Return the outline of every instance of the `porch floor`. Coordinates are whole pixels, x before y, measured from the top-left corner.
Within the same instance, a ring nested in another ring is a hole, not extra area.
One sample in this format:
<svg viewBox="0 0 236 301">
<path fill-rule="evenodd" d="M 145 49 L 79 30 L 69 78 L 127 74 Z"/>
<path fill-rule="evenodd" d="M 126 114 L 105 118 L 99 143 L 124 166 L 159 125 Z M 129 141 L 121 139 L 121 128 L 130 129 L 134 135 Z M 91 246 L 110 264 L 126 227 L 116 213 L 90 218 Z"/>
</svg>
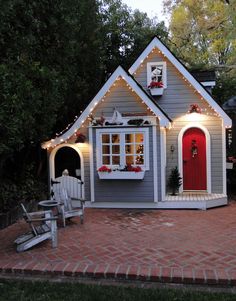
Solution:
<svg viewBox="0 0 236 301">
<path fill-rule="evenodd" d="M 178 201 L 176 202 L 183 201 L 195 202 L 202 201 L 214 200 L 217 199 L 223 198 L 226 196 L 223 194 L 210 194 L 204 193 L 200 194 L 196 193 L 189 193 L 185 192 L 174 196 L 172 195 L 166 195 L 165 201 Z"/>
<path fill-rule="evenodd" d="M 228 204 L 227 196 L 223 194 L 221 194 L 211 193 L 213 194 L 203 193 L 184 192 L 174 196 L 172 195 L 166 195 L 165 200 L 159 207 L 162 208 L 170 208 L 201 209 L 205 210 L 205 209 L 226 205 Z"/>
</svg>

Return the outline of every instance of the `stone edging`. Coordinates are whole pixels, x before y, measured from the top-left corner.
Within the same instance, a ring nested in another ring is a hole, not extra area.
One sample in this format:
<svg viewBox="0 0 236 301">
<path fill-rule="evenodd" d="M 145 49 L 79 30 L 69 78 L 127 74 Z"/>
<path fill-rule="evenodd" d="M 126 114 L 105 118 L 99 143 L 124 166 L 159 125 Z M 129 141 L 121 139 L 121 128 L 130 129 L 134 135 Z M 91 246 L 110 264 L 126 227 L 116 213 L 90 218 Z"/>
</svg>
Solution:
<svg viewBox="0 0 236 301">
<path fill-rule="evenodd" d="M 138 266 L 130 265 L 103 264 L 99 265 L 90 265 L 82 263 L 74 264 L 76 263 L 56 262 L 52 264 L 46 263 L 40 263 L 31 261 L 26 263 L 8 262 L 0 265 L 0 275 L 5 276 L 9 275 L 10 276 L 32 276 L 69 277 L 76 277 L 97 279 L 126 280 L 151 282 L 185 284 L 211 285 L 226 286 L 236 286 L 236 272 L 232 272 L 224 270 L 214 269 L 191 269 L 187 268 L 167 267 Z"/>
</svg>

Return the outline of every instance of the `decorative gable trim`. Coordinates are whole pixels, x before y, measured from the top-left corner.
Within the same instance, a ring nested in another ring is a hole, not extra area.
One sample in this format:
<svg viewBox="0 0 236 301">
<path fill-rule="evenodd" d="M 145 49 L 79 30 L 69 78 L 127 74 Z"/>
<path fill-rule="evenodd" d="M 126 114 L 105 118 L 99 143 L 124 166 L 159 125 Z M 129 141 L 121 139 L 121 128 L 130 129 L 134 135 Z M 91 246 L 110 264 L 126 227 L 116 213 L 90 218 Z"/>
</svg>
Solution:
<svg viewBox="0 0 236 301">
<path fill-rule="evenodd" d="M 165 127 L 170 127 L 171 121 L 164 112 L 160 109 L 158 105 L 153 102 L 148 95 L 142 88 L 135 80 L 132 76 L 127 73 L 120 65 L 107 81 L 80 116 L 70 128 L 66 132 L 59 136 L 42 144 L 42 148 L 46 148 L 53 147 L 57 145 L 62 143 L 71 137 L 83 124 L 91 113 L 95 108 L 103 99 L 105 95 L 109 90 L 116 80 L 120 77 L 132 88 L 140 98 L 159 119 L 160 126 Z"/>
<path fill-rule="evenodd" d="M 145 59 L 151 52 L 154 48 L 158 48 L 164 55 L 189 82 L 193 87 L 207 102 L 220 116 L 222 119 L 225 127 L 230 127 L 232 126 L 232 122 L 230 118 L 223 110 L 215 101 L 211 96 L 204 88 L 191 74 L 186 68 L 173 54 L 157 37 L 154 37 L 153 39 L 141 54 L 136 60 L 129 70 L 130 73 L 133 74 L 143 62 Z"/>
</svg>

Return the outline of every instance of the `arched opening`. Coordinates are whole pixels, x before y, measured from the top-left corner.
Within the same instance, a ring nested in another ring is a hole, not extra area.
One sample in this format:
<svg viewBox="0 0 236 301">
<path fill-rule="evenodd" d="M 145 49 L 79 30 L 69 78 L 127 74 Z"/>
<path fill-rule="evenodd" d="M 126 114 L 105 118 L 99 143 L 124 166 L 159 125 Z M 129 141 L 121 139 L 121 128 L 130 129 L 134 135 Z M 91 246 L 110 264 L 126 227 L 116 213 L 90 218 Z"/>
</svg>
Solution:
<svg viewBox="0 0 236 301">
<path fill-rule="evenodd" d="M 64 170 L 68 170 L 70 176 L 80 178 L 81 176 L 81 160 L 79 155 L 76 150 L 70 147 L 66 146 L 64 146 L 57 150 L 56 154 L 55 155 L 55 178 L 57 178 L 61 176 Z"/>
</svg>

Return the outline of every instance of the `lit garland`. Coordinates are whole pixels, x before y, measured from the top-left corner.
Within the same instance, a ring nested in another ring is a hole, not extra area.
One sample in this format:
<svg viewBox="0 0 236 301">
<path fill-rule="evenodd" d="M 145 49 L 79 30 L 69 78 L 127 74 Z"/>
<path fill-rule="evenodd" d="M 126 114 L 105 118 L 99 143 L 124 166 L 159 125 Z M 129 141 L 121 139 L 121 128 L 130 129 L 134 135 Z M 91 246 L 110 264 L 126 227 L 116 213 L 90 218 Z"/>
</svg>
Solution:
<svg viewBox="0 0 236 301">
<path fill-rule="evenodd" d="M 69 137 L 66 138 L 68 139 L 60 138 L 60 136 L 61 136 L 71 128 L 76 122 L 79 118 L 80 117 L 76 116 L 75 117 L 74 121 L 67 126 L 64 130 L 59 133 L 56 133 L 56 139 L 51 139 L 49 143 L 46 146 L 47 149 L 51 147 L 54 147 L 61 143 L 66 142 L 65 143 L 73 137 L 73 135 Z M 104 102 L 106 97 L 111 92 L 110 88 L 114 86 L 116 86 L 116 81 L 125 80 L 126 80 L 124 76 L 118 76 L 115 81 L 112 85 L 107 91 L 101 99 L 101 102 Z M 201 112 L 206 112 L 206 115 L 210 116 L 214 116 L 221 117 L 219 113 L 211 106 L 208 104 L 209 108 L 215 112 L 213 113 L 207 112 L 207 109 L 201 109 Z M 162 51 L 157 49 L 157 47 L 154 47 L 151 51 L 152 54 L 156 51 L 164 57 L 166 58 L 166 56 Z M 84 124 L 85 120 L 82 120 L 80 126 L 74 130 L 75 136 L 80 127 L 84 127 Z M 201 94 L 202 93 L 198 90 L 194 89 L 194 93 L 199 95 L 200 99 L 202 100 L 204 99 Z M 150 109 L 147 105 L 147 111 L 149 111 L 160 120 L 162 119 L 154 113 L 152 109 Z M 192 84 L 190 84 L 188 80 L 183 76 L 182 75 L 182 79 L 187 83 L 190 88 L 193 88 Z M 98 103 L 98 101 L 96 101 L 91 109 L 90 107 L 90 113 L 87 118 L 88 118 L 90 114 L 91 114 Z M 149 59 L 149 55 L 147 55 L 146 58 L 140 61 L 140 67 L 143 67 L 143 64 L 148 57 Z M 126 85 L 131 92 L 135 93 L 135 92 L 131 86 L 127 83 L 126 84 Z M 54 144 L 55 140 L 57 139 L 59 138 L 61 139 L 57 142 L 59 143 Z M 226 126 L 226 128 L 230 128 L 232 126 Z M 80 111 L 81 115 L 80 116 L 82 115 L 83 111 Z M 136 76 L 137 70 L 134 73 Z M 143 104 L 145 103 L 146 104 L 143 100 L 142 102 Z M 136 99 L 140 100 L 140 97 Z"/>
</svg>

